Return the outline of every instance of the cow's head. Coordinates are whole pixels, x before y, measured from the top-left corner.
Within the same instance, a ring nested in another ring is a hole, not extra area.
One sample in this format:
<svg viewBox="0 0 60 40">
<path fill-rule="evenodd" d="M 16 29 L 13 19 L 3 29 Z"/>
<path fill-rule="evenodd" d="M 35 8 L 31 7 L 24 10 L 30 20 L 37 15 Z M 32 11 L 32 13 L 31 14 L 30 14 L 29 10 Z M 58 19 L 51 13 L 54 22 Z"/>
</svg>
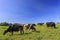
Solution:
<svg viewBox="0 0 60 40">
<path fill-rule="evenodd" d="M 32 24 L 32 26 L 36 26 L 36 24 Z"/>
<path fill-rule="evenodd" d="M 5 30 L 3 34 L 4 35 L 9 31 Z"/>
</svg>

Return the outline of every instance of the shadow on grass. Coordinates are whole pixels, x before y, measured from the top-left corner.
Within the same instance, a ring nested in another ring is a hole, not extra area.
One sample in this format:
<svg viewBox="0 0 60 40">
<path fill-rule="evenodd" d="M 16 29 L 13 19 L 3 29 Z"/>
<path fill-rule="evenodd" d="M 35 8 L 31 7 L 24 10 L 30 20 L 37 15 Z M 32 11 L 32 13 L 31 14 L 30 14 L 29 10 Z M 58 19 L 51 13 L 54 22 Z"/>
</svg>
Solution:
<svg viewBox="0 0 60 40">
<path fill-rule="evenodd" d="M 30 31 L 29 33 L 19 34 L 8 35 L 11 36 L 22 35 L 32 34 Z"/>
<path fill-rule="evenodd" d="M 7 39 L 3 39 L 6 40 L 14 40 L 10 38 L 5 38 Z"/>
<path fill-rule="evenodd" d="M 20 34 L 18 34 L 8 35 L 11 36 L 21 35 L 25 35 L 32 34 L 32 32 L 28 32 L 29 33 Z M 35 31 L 36 33 L 40 33 L 40 31 Z"/>
<path fill-rule="evenodd" d="M 23 34 L 14 34 L 9 36 L 15 36 L 18 35 L 16 36 L 21 35 L 25 35 Z"/>
<path fill-rule="evenodd" d="M 25 35 L 28 34 L 32 34 L 32 32 L 28 32 L 30 33 L 24 33 Z"/>
<path fill-rule="evenodd" d="M 35 31 L 38 33 L 40 33 L 40 31 Z"/>
<path fill-rule="evenodd" d="M 54 28 L 56 29 L 60 28 L 58 27 Z"/>
<path fill-rule="evenodd" d="M 44 37 L 38 37 L 37 40 L 40 40 Z"/>
<path fill-rule="evenodd" d="M 53 29 L 58 29 L 60 27 L 48 27 L 50 30 L 50 28 Z"/>
</svg>

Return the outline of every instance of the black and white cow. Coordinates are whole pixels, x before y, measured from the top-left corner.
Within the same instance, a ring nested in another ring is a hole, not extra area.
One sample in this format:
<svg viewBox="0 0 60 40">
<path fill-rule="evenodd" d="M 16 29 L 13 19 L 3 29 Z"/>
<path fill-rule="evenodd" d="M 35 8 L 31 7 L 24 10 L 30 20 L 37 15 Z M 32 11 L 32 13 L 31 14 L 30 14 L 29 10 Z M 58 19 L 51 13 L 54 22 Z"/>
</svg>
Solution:
<svg viewBox="0 0 60 40">
<path fill-rule="evenodd" d="M 31 30 L 30 29 L 34 31 L 36 31 L 36 28 L 33 26 L 37 26 L 34 24 L 26 24 L 25 26 L 27 31 L 27 29 Z"/>
<path fill-rule="evenodd" d="M 9 32 L 12 33 L 13 36 L 13 32 L 21 31 L 20 32 L 20 34 L 23 34 L 24 33 L 23 26 L 19 25 L 11 25 L 13 26 L 9 26 L 7 30 L 4 31 L 3 35 L 4 35 Z"/>
</svg>

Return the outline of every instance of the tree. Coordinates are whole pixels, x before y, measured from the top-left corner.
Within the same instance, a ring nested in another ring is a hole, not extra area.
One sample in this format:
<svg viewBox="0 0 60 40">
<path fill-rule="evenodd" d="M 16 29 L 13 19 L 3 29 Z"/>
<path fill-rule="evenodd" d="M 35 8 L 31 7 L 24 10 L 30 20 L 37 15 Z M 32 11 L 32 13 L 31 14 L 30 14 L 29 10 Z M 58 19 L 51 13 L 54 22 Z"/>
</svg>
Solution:
<svg viewBox="0 0 60 40">
<path fill-rule="evenodd" d="M 8 26 L 10 24 L 6 22 L 2 22 L 1 21 L 0 26 Z"/>
</svg>

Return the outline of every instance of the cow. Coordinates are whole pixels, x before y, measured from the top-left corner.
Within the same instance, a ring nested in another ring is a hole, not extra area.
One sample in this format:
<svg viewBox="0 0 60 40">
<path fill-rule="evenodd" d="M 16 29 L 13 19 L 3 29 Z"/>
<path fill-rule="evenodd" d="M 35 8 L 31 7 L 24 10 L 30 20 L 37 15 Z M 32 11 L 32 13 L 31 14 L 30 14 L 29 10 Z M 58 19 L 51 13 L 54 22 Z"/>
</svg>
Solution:
<svg viewBox="0 0 60 40">
<path fill-rule="evenodd" d="M 56 28 L 56 26 L 55 22 L 47 22 L 46 25 L 48 27 L 52 27 Z"/>
<path fill-rule="evenodd" d="M 4 31 L 3 35 L 4 35 L 9 32 L 12 33 L 13 36 L 13 32 L 21 31 L 20 32 L 20 34 L 24 34 L 23 26 L 19 25 L 11 25 L 7 28 L 8 29 Z"/>
<path fill-rule="evenodd" d="M 33 26 L 37 26 L 34 24 L 27 24 L 25 25 L 26 29 L 27 31 L 27 29 L 36 31 L 36 28 Z"/>
<path fill-rule="evenodd" d="M 38 25 L 43 25 L 45 23 L 38 23 Z"/>
<path fill-rule="evenodd" d="M 34 31 L 36 31 L 36 28 L 33 26 L 36 26 L 36 24 L 31 24 L 30 26 L 30 30 L 31 29 Z"/>
</svg>

